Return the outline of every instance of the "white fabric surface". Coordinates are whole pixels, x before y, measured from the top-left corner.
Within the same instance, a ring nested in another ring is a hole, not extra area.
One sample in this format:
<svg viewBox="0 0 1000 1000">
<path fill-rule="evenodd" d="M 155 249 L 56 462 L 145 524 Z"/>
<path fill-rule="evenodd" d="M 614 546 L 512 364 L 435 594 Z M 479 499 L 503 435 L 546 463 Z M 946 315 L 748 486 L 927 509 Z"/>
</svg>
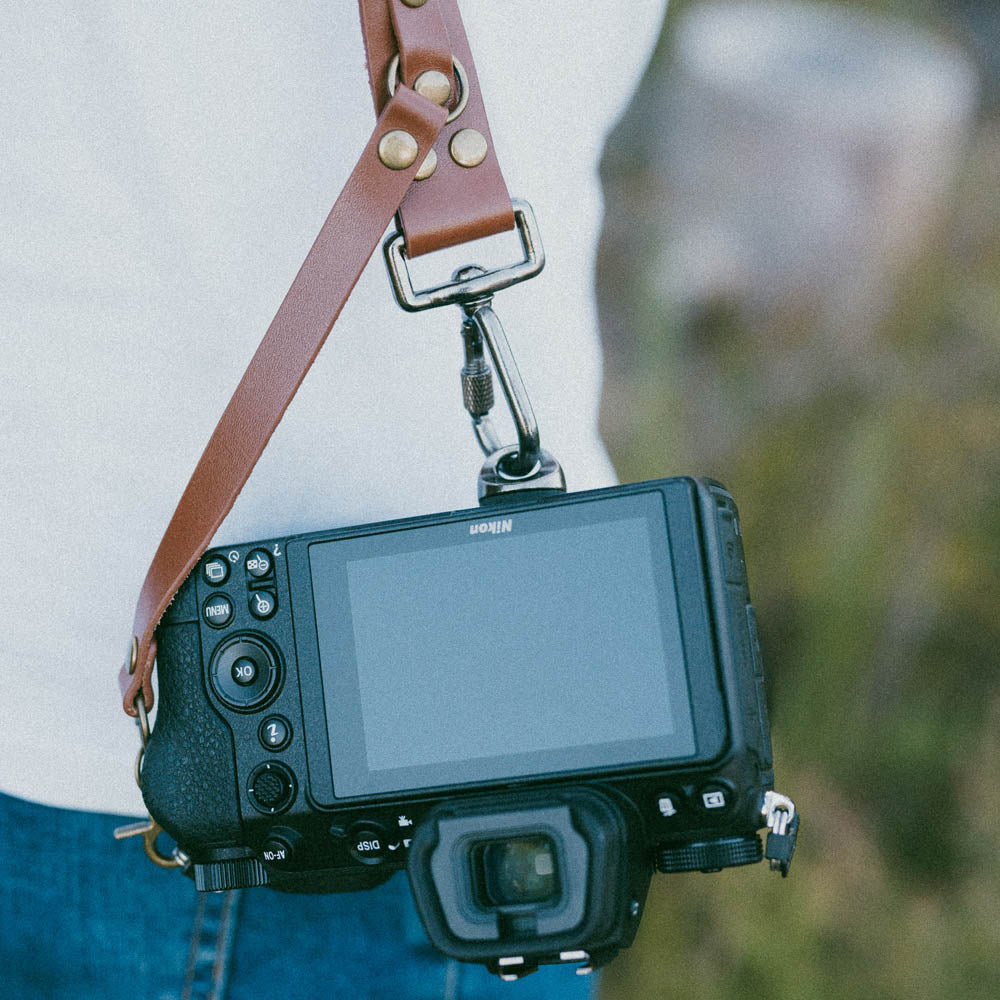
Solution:
<svg viewBox="0 0 1000 1000">
<path fill-rule="evenodd" d="M 140 814 L 144 810 L 131 774 L 138 734 L 121 710 L 116 678 L 142 579 L 169 517 L 210 432 L 367 138 L 373 120 L 355 4 L 312 1 L 130 4 L 120 0 L 40 0 L 0 4 L 0 164 L 0 544 L 6 570 L 0 616 L 0 790 L 62 806 Z M 533 202 L 550 262 L 541 277 L 498 296 L 497 304 L 533 400 L 545 446 L 560 459 L 572 490 L 607 485 L 614 476 L 596 432 L 601 362 L 590 284 L 601 209 L 596 167 L 604 136 L 628 98 L 654 43 L 666 0 L 604 5 L 468 2 L 462 5 L 500 158 L 511 192 Z M 411 317 L 397 309 L 379 258 L 375 257 L 217 539 L 221 543 L 473 505 L 480 456 L 461 404 L 459 314 L 454 308 Z M 417 280 L 445 277 L 457 263 L 500 263 L 518 251 L 513 236 L 418 261 Z"/>
</svg>

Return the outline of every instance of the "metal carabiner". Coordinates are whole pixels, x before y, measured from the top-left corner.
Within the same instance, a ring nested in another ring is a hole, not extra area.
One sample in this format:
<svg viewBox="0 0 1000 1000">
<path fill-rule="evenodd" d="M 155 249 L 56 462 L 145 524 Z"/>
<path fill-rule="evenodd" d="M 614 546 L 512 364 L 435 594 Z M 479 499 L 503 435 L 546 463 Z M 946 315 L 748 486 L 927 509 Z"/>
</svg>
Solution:
<svg viewBox="0 0 1000 1000">
<path fill-rule="evenodd" d="M 117 827 L 113 833 L 115 839 L 120 840 L 140 835 L 142 836 L 144 849 L 147 856 L 157 866 L 168 869 L 177 868 L 185 868 L 188 863 L 188 857 L 176 846 L 169 855 L 161 852 L 157 846 L 157 839 L 164 829 L 150 816 L 148 819 Z"/>
</svg>

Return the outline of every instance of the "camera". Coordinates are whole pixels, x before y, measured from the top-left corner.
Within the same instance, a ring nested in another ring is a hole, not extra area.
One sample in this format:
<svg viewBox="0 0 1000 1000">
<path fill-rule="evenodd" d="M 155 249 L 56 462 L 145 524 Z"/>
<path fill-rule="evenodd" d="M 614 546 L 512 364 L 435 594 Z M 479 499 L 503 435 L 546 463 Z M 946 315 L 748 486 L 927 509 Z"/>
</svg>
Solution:
<svg viewBox="0 0 1000 1000">
<path fill-rule="evenodd" d="M 211 549 L 188 577 L 157 629 L 160 708 L 143 757 L 141 785 L 150 814 L 177 842 L 198 889 L 206 891 L 265 885 L 285 891 L 341 891 L 374 887 L 405 867 L 427 935 L 439 950 L 512 979 L 550 961 L 576 964 L 582 972 L 606 963 L 635 937 L 652 872 L 708 871 L 760 861 L 766 854 L 758 832 L 768 825 L 771 866 L 787 872 L 798 820 L 790 801 L 774 794 L 771 746 L 755 612 L 749 598 L 738 514 L 730 493 L 710 479 L 674 478 L 579 493 L 513 494 L 489 506 Z"/>
</svg>

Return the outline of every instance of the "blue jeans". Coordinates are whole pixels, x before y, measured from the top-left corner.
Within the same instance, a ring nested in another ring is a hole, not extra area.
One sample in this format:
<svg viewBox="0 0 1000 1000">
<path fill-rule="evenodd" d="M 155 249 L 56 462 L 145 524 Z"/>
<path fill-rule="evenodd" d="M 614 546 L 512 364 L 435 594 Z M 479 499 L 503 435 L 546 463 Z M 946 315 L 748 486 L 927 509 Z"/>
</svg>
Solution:
<svg viewBox="0 0 1000 1000">
<path fill-rule="evenodd" d="M 23 1000 L 219 1000 L 223 999 L 312 1000 L 319 998 L 418 1000 L 583 1000 L 590 995 L 592 977 L 576 976 L 572 968 L 546 968 L 515 984 L 503 983 L 480 967 L 454 962 L 432 950 L 419 923 L 405 876 L 398 874 L 380 888 L 364 892 L 326 895 L 288 895 L 264 889 L 198 895 L 187 877 L 154 867 L 146 858 L 139 838 L 115 843 L 111 830 L 127 818 L 41 806 L 0 794 L 0 980 L 5 995 Z"/>
</svg>

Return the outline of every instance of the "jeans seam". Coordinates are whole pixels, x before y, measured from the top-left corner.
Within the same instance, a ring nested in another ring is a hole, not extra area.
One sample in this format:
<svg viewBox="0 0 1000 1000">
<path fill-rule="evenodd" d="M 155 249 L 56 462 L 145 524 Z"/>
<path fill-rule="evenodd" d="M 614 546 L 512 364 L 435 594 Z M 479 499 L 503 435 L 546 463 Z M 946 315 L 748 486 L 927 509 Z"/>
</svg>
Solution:
<svg viewBox="0 0 1000 1000">
<path fill-rule="evenodd" d="M 218 895 L 198 895 L 198 904 L 190 944 L 190 950 L 181 1000 L 222 1000 L 227 984 L 229 963 L 235 932 L 237 905 L 241 896 L 240 890 L 229 890 L 220 900 Z"/>
<path fill-rule="evenodd" d="M 453 959 L 448 959 L 445 965 L 445 969 L 444 990 L 442 996 L 442 1000 L 459 1000 L 459 994 L 458 989 L 460 972 L 459 963 Z"/>
<path fill-rule="evenodd" d="M 208 1000 L 222 1000 L 226 983 L 226 974 L 228 969 L 232 940 L 231 931 L 236 904 L 241 896 L 239 889 L 227 892 L 216 940 L 216 953 L 212 976 L 212 985 Z"/>
<path fill-rule="evenodd" d="M 185 973 L 185 978 L 181 1000 L 191 1000 L 196 967 L 198 959 L 199 943 L 201 935 L 206 903 L 205 896 L 199 892 L 197 899 L 197 908 L 189 944 L 189 953 Z"/>
</svg>

